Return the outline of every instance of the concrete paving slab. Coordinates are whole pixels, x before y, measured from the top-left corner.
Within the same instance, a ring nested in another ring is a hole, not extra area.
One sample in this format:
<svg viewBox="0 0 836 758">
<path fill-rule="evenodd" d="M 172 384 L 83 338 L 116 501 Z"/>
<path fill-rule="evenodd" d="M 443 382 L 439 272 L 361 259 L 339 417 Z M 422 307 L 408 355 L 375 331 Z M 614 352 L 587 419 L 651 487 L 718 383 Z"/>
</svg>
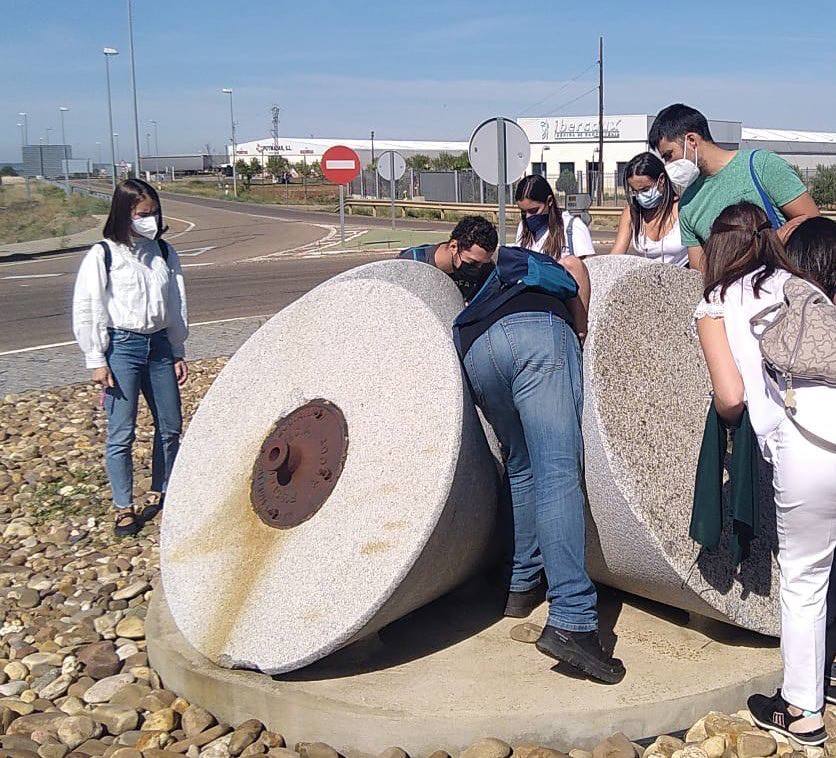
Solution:
<svg viewBox="0 0 836 758">
<path fill-rule="evenodd" d="M 496 736 L 512 744 L 532 742 L 562 750 L 593 747 L 600 739 L 622 730 L 631 740 L 684 729 L 711 710 L 733 712 L 745 707 L 746 696 L 756 691 L 773 691 L 779 680 L 780 659 L 777 641 L 694 615 L 696 626 L 689 625 L 688 613 L 601 587 L 601 631 L 627 666 L 627 676 L 619 685 L 609 686 L 578 678 L 528 644 L 511 640 L 511 631 L 522 620 L 501 618 L 502 597 L 481 578 L 386 627 L 379 634 L 294 673 L 274 678 L 254 672 L 223 669 L 211 663 L 187 643 L 174 624 L 161 588 L 154 593 L 146 622 L 149 655 L 165 686 L 233 724 L 255 717 L 283 735 L 291 746 L 300 740 L 327 742 L 348 757 L 377 755 L 387 746 L 398 745 L 412 755 L 426 755 L 439 748 L 454 754 L 481 736 Z M 542 604 L 527 621 L 543 624 L 547 613 Z"/>
</svg>

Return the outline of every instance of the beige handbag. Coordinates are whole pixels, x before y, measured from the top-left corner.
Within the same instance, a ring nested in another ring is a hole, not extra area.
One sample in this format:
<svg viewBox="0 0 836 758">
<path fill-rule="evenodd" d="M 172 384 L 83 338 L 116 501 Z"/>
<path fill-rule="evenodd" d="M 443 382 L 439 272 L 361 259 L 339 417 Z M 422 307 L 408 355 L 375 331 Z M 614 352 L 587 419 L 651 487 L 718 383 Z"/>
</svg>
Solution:
<svg viewBox="0 0 836 758">
<path fill-rule="evenodd" d="M 819 289 L 799 277 L 791 276 L 785 283 L 783 289 L 783 301 L 765 308 L 749 320 L 759 341 L 763 362 L 777 389 L 776 375 L 782 377 L 786 384 L 786 391 L 783 397 L 785 410 L 789 418 L 817 443 L 833 447 L 836 443 L 819 437 L 801 426 L 795 418 L 797 410 L 793 381 L 800 380 L 825 384 L 836 388 L 836 306 Z"/>
</svg>

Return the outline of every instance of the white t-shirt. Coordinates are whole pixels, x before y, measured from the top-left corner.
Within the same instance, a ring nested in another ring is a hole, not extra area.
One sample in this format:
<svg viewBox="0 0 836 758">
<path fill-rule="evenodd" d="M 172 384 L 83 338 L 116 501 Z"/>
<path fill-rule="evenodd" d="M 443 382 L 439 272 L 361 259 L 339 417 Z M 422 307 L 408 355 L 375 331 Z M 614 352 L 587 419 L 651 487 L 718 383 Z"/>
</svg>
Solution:
<svg viewBox="0 0 836 758">
<path fill-rule="evenodd" d="M 562 216 L 564 227 L 564 236 L 566 241 L 561 255 L 574 255 L 581 258 L 595 253 L 590 230 L 579 217 L 574 217 L 569 212 L 563 211 Z M 527 248 L 537 252 L 542 252 L 548 238 L 549 232 L 546 228 Z M 515 244 L 521 246 L 524 228 L 522 220 L 518 225 Z M 570 222 L 572 226 L 572 253 L 568 248 L 568 229 Z"/>
<path fill-rule="evenodd" d="M 790 276 L 786 270 L 777 270 L 762 283 L 759 296 L 755 298 L 752 281 L 758 272 L 746 275 L 728 287 L 723 302 L 719 296 L 719 288 L 711 293 L 708 301 L 702 299 L 694 315 L 695 320 L 705 316 L 724 319 L 724 327 L 732 354 L 743 381 L 747 408 L 752 426 L 766 460 L 773 460 L 768 444 L 769 438 L 782 422 L 787 420 L 782 397 L 785 387 L 782 381 L 778 378 L 778 390 L 767 375 L 763 363 L 759 342 L 752 329 L 750 319 L 764 309 L 783 300 L 783 285 Z M 803 426 L 825 438 L 832 437 L 836 424 L 836 389 L 820 383 L 794 382 L 797 406 L 796 420 Z"/>
</svg>

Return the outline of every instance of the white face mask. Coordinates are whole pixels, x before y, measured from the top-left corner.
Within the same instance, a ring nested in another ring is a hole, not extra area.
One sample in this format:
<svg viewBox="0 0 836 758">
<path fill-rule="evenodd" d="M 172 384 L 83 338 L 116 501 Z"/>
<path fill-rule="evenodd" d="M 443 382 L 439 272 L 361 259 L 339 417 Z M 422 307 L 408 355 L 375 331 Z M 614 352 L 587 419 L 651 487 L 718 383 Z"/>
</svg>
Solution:
<svg viewBox="0 0 836 758">
<path fill-rule="evenodd" d="M 635 199 L 642 208 L 649 209 L 653 208 L 659 205 L 663 196 L 657 185 L 654 185 L 649 188 L 635 194 Z"/>
<path fill-rule="evenodd" d="M 666 164 L 665 169 L 671 182 L 680 190 L 680 193 L 696 181 L 700 174 L 699 168 L 697 164 L 698 157 L 696 148 L 694 148 L 694 161 L 690 160 L 686 157 L 676 160 Z M 688 144 L 686 140 L 684 144 L 683 153 L 687 157 L 687 150 Z"/>
<path fill-rule="evenodd" d="M 139 235 L 151 239 L 155 239 L 158 232 L 158 225 L 156 216 L 148 216 L 133 219 L 132 224 L 132 230 Z"/>
</svg>

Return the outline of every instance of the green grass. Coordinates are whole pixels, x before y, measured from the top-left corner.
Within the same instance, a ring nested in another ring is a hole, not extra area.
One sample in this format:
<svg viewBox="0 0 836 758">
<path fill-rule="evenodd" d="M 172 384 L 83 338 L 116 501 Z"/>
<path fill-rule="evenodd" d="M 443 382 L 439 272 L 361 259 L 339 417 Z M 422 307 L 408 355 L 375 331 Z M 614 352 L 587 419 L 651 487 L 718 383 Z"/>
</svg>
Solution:
<svg viewBox="0 0 836 758">
<path fill-rule="evenodd" d="M 443 242 L 450 236 L 443 231 L 435 230 L 404 230 L 398 229 L 394 230 L 388 229 L 374 228 L 357 238 L 358 250 L 370 250 L 391 249 L 394 253 L 405 248 L 421 244 Z"/>
<path fill-rule="evenodd" d="M 62 237 L 92 228 L 100 222 L 94 216 L 108 213 L 108 204 L 105 200 L 75 194 L 68 199 L 61 188 L 31 182 L 31 198 L 27 197 L 25 185 L 0 186 L 0 243 L 7 244 L 54 237 Z"/>
</svg>

